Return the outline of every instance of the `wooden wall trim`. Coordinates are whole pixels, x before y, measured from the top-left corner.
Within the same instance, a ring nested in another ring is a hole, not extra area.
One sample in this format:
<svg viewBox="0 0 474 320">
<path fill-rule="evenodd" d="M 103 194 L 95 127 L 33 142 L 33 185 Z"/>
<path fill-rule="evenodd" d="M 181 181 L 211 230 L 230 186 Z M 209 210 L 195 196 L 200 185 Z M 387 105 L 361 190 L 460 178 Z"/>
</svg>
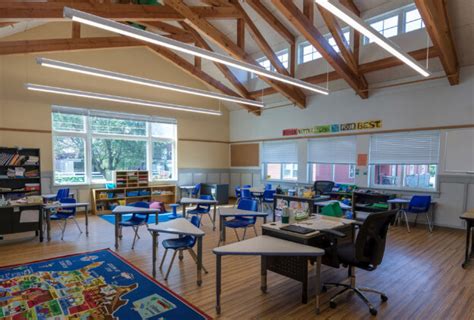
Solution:
<svg viewBox="0 0 474 320">
<path fill-rule="evenodd" d="M 229 144 L 231 143 L 228 141 L 211 140 L 197 139 L 178 138 L 178 142 L 182 142 L 180 141 L 187 142 L 195 142 L 212 143 Z"/>
<path fill-rule="evenodd" d="M 230 144 L 253 143 L 269 141 L 291 140 L 302 139 L 308 139 L 323 138 L 345 136 L 351 136 L 366 135 L 386 133 L 406 132 L 421 131 L 440 130 L 457 129 L 470 128 L 474 128 L 474 124 L 465 124 L 463 125 L 437 126 L 433 127 L 405 128 L 407 129 L 395 129 L 381 130 L 365 131 L 346 133 L 324 134 L 314 135 L 300 136 L 296 136 L 273 138 L 261 139 L 249 140 L 231 141 Z"/>
<path fill-rule="evenodd" d="M 0 127 L 0 131 L 9 131 L 18 132 L 35 133 L 41 133 L 50 134 L 53 132 L 50 130 L 32 129 L 14 128 L 12 128 Z"/>
</svg>

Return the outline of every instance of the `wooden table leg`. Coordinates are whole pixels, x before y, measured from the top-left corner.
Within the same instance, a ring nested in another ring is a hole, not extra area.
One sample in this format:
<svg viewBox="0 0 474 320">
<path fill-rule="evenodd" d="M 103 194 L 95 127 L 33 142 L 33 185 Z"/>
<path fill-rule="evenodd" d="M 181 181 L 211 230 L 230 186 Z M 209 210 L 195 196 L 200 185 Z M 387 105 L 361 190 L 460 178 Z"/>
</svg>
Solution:
<svg viewBox="0 0 474 320">
<path fill-rule="evenodd" d="M 221 287 L 221 257 L 220 255 L 216 255 L 216 304 L 215 309 L 216 307 L 216 313 L 219 314 L 221 313 L 220 301 Z"/>
<path fill-rule="evenodd" d="M 316 270 L 316 314 L 319 314 L 320 312 L 320 304 L 321 284 L 321 267 L 322 257 L 320 256 L 317 257 Z"/>
<path fill-rule="evenodd" d="M 214 204 L 213 217 L 213 222 L 212 220 L 213 226 L 213 230 L 214 232 L 216 228 L 215 224 L 216 220 L 217 208 L 217 204 Z"/>
<path fill-rule="evenodd" d="M 156 269 L 157 251 L 157 242 L 158 234 L 156 231 L 152 231 L 152 242 L 153 240 L 152 247 L 152 274 L 153 278 L 156 278 Z"/>
<path fill-rule="evenodd" d="M 197 285 L 200 286 L 201 286 L 202 282 L 202 238 L 204 237 L 198 237 L 197 240 Z"/>
<path fill-rule="evenodd" d="M 261 291 L 264 293 L 268 292 L 267 291 L 267 257 L 263 256 L 261 256 Z"/>
<path fill-rule="evenodd" d="M 89 234 L 89 230 L 88 227 L 89 223 L 88 218 L 88 207 L 86 204 L 85 209 L 85 220 L 86 232 L 86 236 L 90 235 Z"/>
</svg>

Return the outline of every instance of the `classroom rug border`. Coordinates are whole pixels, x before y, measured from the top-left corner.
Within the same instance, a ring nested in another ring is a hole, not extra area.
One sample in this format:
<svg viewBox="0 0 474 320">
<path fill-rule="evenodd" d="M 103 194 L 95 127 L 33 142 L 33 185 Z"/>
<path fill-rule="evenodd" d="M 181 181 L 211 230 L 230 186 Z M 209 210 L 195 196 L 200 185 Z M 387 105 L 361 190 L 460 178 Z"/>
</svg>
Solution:
<svg viewBox="0 0 474 320">
<path fill-rule="evenodd" d="M 9 265 L 4 266 L 0 266 L 0 269 L 12 268 L 20 266 L 27 264 L 32 264 L 44 262 L 55 259 L 62 259 L 74 256 L 81 255 L 92 254 L 97 252 L 106 251 L 110 253 L 123 262 L 129 265 L 133 269 L 140 274 L 160 287 L 179 300 L 187 305 L 206 319 L 210 320 L 214 319 L 195 305 L 180 295 L 179 295 L 171 289 L 164 285 L 131 262 L 123 257 L 121 255 L 109 248 L 105 248 L 89 251 L 87 251 L 62 255 L 49 258 L 41 259 L 24 263 L 20 263 Z"/>
</svg>

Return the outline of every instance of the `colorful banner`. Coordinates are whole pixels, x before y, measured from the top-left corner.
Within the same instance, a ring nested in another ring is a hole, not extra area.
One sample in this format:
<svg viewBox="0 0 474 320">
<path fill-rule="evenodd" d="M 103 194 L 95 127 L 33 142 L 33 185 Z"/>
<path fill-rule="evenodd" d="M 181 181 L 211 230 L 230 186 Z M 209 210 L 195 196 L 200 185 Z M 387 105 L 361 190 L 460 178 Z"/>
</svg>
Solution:
<svg viewBox="0 0 474 320">
<path fill-rule="evenodd" d="M 303 128 L 299 129 L 295 128 L 283 130 L 283 136 L 313 135 L 318 134 L 343 132 L 357 130 L 362 130 L 377 129 L 382 127 L 382 120 L 371 120 L 369 121 L 355 122 L 351 123 L 337 124 L 316 126 L 309 128 Z"/>
</svg>

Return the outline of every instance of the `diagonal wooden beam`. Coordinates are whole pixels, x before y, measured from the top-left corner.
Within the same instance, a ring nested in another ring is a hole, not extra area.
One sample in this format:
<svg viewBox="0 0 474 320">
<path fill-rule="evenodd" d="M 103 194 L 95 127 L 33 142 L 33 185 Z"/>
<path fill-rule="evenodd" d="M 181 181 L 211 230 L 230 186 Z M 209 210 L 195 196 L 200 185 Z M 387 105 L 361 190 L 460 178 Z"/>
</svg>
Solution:
<svg viewBox="0 0 474 320">
<path fill-rule="evenodd" d="M 237 45 L 243 50 L 245 50 L 245 21 L 242 19 L 238 19 L 237 22 Z"/>
<path fill-rule="evenodd" d="M 286 40 L 290 44 L 295 44 L 295 37 L 278 18 L 274 16 L 271 12 L 261 1 L 257 0 L 247 0 L 247 4 L 251 6 L 253 10 L 257 12 L 260 16 Z"/>
<path fill-rule="evenodd" d="M 211 6 L 217 7 L 230 6 L 231 4 L 226 0 L 200 0 L 204 3 Z"/>
<path fill-rule="evenodd" d="M 189 21 L 193 26 L 201 31 L 218 45 L 232 56 L 237 59 L 258 65 L 256 61 L 246 54 L 246 52 L 237 46 L 230 38 L 220 31 L 206 20 L 196 14 L 185 4 L 181 1 L 173 0 L 165 0 L 165 3 L 173 8 Z M 291 101 L 300 106 L 305 106 L 305 99 L 295 95 L 292 89 L 287 85 L 285 85 L 280 82 L 263 77 L 261 78 L 276 89 Z"/>
<path fill-rule="evenodd" d="M 241 14 L 252 37 L 255 41 L 261 50 L 269 60 L 273 67 L 280 73 L 285 75 L 290 76 L 290 72 L 289 72 L 278 58 L 278 57 L 252 20 L 240 4 L 238 0 L 231 0 L 234 6 L 238 9 Z M 305 100 L 306 98 L 302 90 L 298 88 L 289 86 L 285 86 L 285 90 L 287 94 L 297 101 L 302 102 L 297 104 L 301 108 L 306 108 Z"/>
<path fill-rule="evenodd" d="M 81 36 L 81 24 L 77 22 L 72 22 L 72 38 L 80 38 Z"/>
<path fill-rule="evenodd" d="M 248 90 L 246 88 L 238 79 L 226 65 L 215 63 L 215 65 L 223 74 L 226 78 L 240 93 L 240 94 L 246 98 L 250 97 Z M 198 32 L 185 22 L 180 22 L 184 29 L 188 31 L 194 38 L 196 42 L 200 47 L 205 49 L 209 51 L 213 51 L 209 44 L 206 41 Z"/>
<path fill-rule="evenodd" d="M 322 7 L 318 5 L 318 9 L 324 21 L 336 43 L 344 59 L 354 73 L 357 73 L 357 64 L 355 60 L 354 55 L 350 46 L 350 45 L 346 39 L 339 24 L 333 15 L 328 11 Z"/>
<path fill-rule="evenodd" d="M 353 54 L 356 64 L 357 67 L 359 63 L 360 50 L 361 38 L 361 34 L 357 30 L 353 30 Z M 355 15 L 360 16 L 360 11 L 356 5 L 353 0 L 340 0 L 341 4 L 343 5 L 354 13 Z"/>
<path fill-rule="evenodd" d="M 366 63 L 360 65 L 359 68 L 360 73 L 365 75 L 372 72 L 379 71 L 391 68 L 398 66 L 404 65 L 404 63 L 395 57 L 390 57 Z M 307 77 L 301 80 L 314 84 L 319 84 L 326 83 L 326 81 L 333 81 L 341 79 L 341 77 L 337 72 L 333 71 L 327 74 L 325 73 Z M 254 91 L 250 92 L 251 97 L 256 98 L 273 94 L 278 93 L 272 88 L 265 88 L 267 89 Z M 408 53 L 416 60 L 421 60 L 426 59 L 426 49 L 419 49 Z M 435 58 L 439 56 L 437 49 L 434 47 L 429 47 L 429 59 Z"/>
<path fill-rule="evenodd" d="M 304 0 L 303 3 L 303 14 L 307 17 L 310 22 L 314 24 L 314 7 L 315 1 L 313 0 Z"/>
<path fill-rule="evenodd" d="M 353 0 L 340 0 L 340 3 L 346 7 L 350 10 L 355 14 L 358 16 L 360 16 L 360 11 L 356 5 Z"/>
<path fill-rule="evenodd" d="M 145 26 L 146 27 L 155 28 L 160 30 L 169 34 L 185 34 L 189 33 L 185 30 L 165 22 L 159 21 L 139 21 L 138 23 Z"/>
<path fill-rule="evenodd" d="M 190 75 L 203 82 L 213 87 L 223 93 L 231 96 L 242 97 L 234 91 L 215 79 L 211 76 L 200 69 L 195 67 L 192 63 L 188 62 L 188 61 L 172 51 L 166 48 L 158 46 L 149 46 L 150 49 L 175 65 Z M 241 104 L 241 106 L 250 112 L 260 115 L 261 109 L 259 108 Z"/>
<path fill-rule="evenodd" d="M 451 85 L 459 84 L 459 64 L 450 24 L 446 6 L 448 1 L 440 0 L 415 0 L 416 5 L 422 17 L 429 35 L 434 45 L 439 51 L 441 62 Z"/>
<path fill-rule="evenodd" d="M 77 3 L 65 0 L 63 3 L 51 2 L 32 2 L 28 3 L 14 2 L 0 2 L 0 22 L 31 20 L 59 21 L 66 20 L 63 16 L 63 10 L 65 6 L 83 11 L 106 18 L 113 19 L 119 21 L 140 21 L 173 20 L 183 20 L 182 16 L 170 7 L 166 6 L 127 4 L 98 4 L 85 2 Z M 190 7 L 191 11 L 203 18 L 210 19 L 227 19 L 240 18 L 238 12 L 232 7 L 215 7 L 202 6 L 198 7 Z"/>
<path fill-rule="evenodd" d="M 318 50 L 324 58 L 332 67 L 356 92 L 360 97 L 364 99 L 368 97 L 367 88 L 367 83 L 364 83 L 363 79 L 350 68 L 338 54 L 325 38 L 291 0 L 272 0 L 272 2 L 280 11 L 306 39 L 308 41 Z"/>
</svg>

